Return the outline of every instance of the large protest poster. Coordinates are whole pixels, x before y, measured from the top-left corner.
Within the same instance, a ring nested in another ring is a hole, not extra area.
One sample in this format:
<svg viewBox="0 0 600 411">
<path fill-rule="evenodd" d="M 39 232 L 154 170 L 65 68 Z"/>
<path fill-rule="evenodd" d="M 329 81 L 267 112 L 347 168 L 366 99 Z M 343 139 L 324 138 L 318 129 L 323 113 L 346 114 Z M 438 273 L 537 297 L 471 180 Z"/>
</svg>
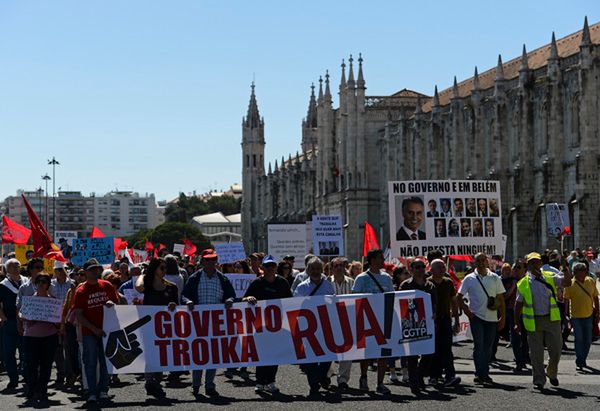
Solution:
<svg viewBox="0 0 600 411">
<path fill-rule="evenodd" d="M 33 257 L 33 245 L 15 244 L 15 257 L 23 266 L 27 264 Z M 47 259 L 43 259 L 44 263 L 44 272 L 50 274 L 54 274 L 54 261 Z"/>
<path fill-rule="evenodd" d="M 545 204 L 547 227 L 547 234 L 548 236 L 557 238 L 562 234 L 565 228 L 570 226 L 569 212 L 568 208 L 566 204 L 550 203 Z"/>
<path fill-rule="evenodd" d="M 393 257 L 405 257 L 423 255 L 434 249 L 439 249 L 446 255 L 472 255 L 478 252 L 484 252 L 489 255 L 498 255 L 502 253 L 502 231 L 500 185 L 498 181 L 450 180 L 431 180 L 429 181 L 403 181 L 389 182 L 389 204 L 391 247 Z"/>
<path fill-rule="evenodd" d="M 58 229 L 55 233 L 54 240 L 56 244 L 60 245 L 63 240 L 66 241 L 67 244 L 72 247 L 73 245 L 73 240 L 78 238 L 78 232 L 76 231 L 58 231 Z"/>
<path fill-rule="evenodd" d="M 179 307 L 173 312 L 161 306 L 121 306 L 105 307 L 103 329 L 107 333 L 103 340 L 109 373 L 139 373 L 265 365 L 308 363 L 428 354 L 434 352 L 435 338 L 430 295 L 420 291 L 403 291 L 394 293 L 335 296 L 319 296 L 260 301 L 254 306 L 247 303 L 235 303 L 232 308 L 225 308 L 222 304 L 202 306 L 192 311 L 185 307 Z"/>
<path fill-rule="evenodd" d="M 55 298 L 32 296 L 24 296 L 20 310 L 20 314 L 27 320 L 34 321 L 42 321 L 54 323 L 61 323 L 63 301 Z"/>
<path fill-rule="evenodd" d="M 220 264 L 228 264 L 233 263 L 239 261 L 246 260 L 246 256 L 243 244 L 242 242 L 233 242 L 231 243 L 227 243 L 219 244 L 215 245 L 215 250 L 218 256 L 218 260 Z"/>
<path fill-rule="evenodd" d="M 240 298 L 243 297 L 251 282 L 257 278 L 256 274 L 238 274 L 228 273 L 224 275 L 230 280 L 236 293 L 236 297 Z"/>
<path fill-rule="evenodd" d="M 344 245 L 342 221 L 341 216 L 319 216 L 315 215 L 312 220 L 313 250 L 315 255 L 329 257 L 344 255 Z"/>
<path fill-rule="evenodd" d="M 268 224 L 267 228 L 268 236 L 268 253 L 279 261 L 287 255 L 291 255 L 295 257 L 295 261 L 299 262 L 303 262 L 304 258 L 307 253 L 306 228 L 306 223 L 290 223 L 286 224 Z"/>
<path fill-rule="evenodd" d="M 73 253 L 71 261 L 74 265 L 81 266 L 90 258 L 95 258 L 101 264 L 111 264 L 114 260 L 114 239 L 111 237 L 104 237 L 100 238 L 78 238 L 73 241 Z"/>
</svg>

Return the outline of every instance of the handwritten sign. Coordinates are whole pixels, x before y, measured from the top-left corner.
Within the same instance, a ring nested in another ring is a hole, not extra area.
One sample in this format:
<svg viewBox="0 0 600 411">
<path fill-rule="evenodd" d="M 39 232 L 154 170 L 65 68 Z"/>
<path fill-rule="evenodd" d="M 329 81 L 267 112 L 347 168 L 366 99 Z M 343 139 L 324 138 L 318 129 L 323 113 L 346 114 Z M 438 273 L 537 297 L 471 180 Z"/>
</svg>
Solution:
<svg viewBox="0 0 600 411">
<path fill-rule="evenodd" d="M 62 309 L 62 301 L 55 298 L 32 296 L 25 296 L 20 310 L 21 314 L 26 320 L 35 321 L 41 321 L 55 323 L 61 323 Z"/>
<path fill-rule="evenodd" d="M 236 293 L 236 297 L 240 298 L 244 296 L 247 289 L 252 281 L 253 281 L 258 277 L 254 274 L 224 274 L 231 282 Z"/>
<path fill-rule="evenodd" d="M 114 260 L 114 239 L 111 237 L 107 237 L 103 238 L 78 238 L 73 240 L 73 254 L 70 261 L 75 265 L 82 266 L 88 259 L 93 258 L 97 259 L 100 264 L 111 264 Z"/>
<path fill-rule="evenodd" d="M 215 245 L 215 249 L 218 255 L 218 259 L 220 264 L 228 264 L 247 259 L 245 252 L 242 242 L 234 242 L 232 243 L 219 244 Z"/>
<path fill-rule="evenodd" d="M 144 296 L 143 294 L 134 289 L 123 289 L 123 294 L 125 297 L 129 305 L 141 305 L 143 304 Z"/>
</svg>

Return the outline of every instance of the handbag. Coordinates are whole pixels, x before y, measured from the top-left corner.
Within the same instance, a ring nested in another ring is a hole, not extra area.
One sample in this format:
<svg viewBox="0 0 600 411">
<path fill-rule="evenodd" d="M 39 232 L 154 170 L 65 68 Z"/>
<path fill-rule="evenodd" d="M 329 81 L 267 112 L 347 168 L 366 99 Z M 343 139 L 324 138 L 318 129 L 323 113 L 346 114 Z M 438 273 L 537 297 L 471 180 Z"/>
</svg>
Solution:
<svg viewBox="0 0 600 411">
<path fill-rule="evenodd" d="M 490 310 L 495 311 L 493 310 L 498 310 L 499 306 L 498 300 L 497 300 L 495 296 L 490 296 L 487 291 L 485 287 L 480 279 L 478 274 L 475 274 L 477 279 L 485 293 L 487 297 L 487 308 Z"/>
</svg>

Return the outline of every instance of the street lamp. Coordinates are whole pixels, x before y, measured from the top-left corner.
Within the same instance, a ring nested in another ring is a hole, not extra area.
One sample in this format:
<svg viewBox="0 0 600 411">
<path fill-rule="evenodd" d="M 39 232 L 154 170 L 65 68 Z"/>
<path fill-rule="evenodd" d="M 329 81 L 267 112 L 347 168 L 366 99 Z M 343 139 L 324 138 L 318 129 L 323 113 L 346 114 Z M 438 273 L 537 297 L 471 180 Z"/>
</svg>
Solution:
<svg viewBox="0 0 600 411">
<path fill-rule="evenodd" d="M 56 160 L 54 156 L 53 156 L 52 160 L 48 160 L 48 165 L 52 165 L 53 174 L 52 178 L 53 186 L 53 230 L 52 228 L 53 233 L 53 237 L 54 239 L 56 228 L 56 200 L 55 181 L 56 183 L 55 174 L 55 169 L 56 165 L 60 165 L 60 163 Z"/>
<path fill-rule="evenodd" d="M 47 173 L 45 175 L 41 177 L 45 182 L 45 223 L 47 229 L 48 227 L 48 181 L 52 179 L 51 178 Z"/>
</svg>

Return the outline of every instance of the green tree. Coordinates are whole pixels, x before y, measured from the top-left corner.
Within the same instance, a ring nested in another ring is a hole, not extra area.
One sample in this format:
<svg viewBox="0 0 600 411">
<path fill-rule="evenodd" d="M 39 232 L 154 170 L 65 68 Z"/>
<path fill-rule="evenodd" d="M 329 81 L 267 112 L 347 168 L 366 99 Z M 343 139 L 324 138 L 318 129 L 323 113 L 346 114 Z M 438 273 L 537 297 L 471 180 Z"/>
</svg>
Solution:
<svg viewBox="0 0 600 411">
<path fill-rule="evenodd" d="M 193 217 L 205 214 L 217 212 L 221 212 L 226 215 L 239 213 L 241 208 L 241 198 L 236 200 L 233 196 L 210 197 L 207 201 L 195 196 L 189 197 L 182 193 L 180 193 L 177 203 L 168 205 L 165 211 L 165 219 L 169 222 L 178 222 L 187 223 L 191 221 Z"/>
<path fill-rule="evenodd" d="M 204 249 L 212 247 L 210 241 L 195 227 L 188 223 L 174 222 L 167 222 L 158 226 L 154 229 L 143 230 L 127 238 L 127 240 L 131 247 L 143 250 L 147 239 L 156 246 L 160 243 L 164 244 L 171 251 L 175 243 L 183 243 L 183 238 L 188 238 L 192 243 L 196 245 L 198 249 L 198 253 Z"/>
</svg>

